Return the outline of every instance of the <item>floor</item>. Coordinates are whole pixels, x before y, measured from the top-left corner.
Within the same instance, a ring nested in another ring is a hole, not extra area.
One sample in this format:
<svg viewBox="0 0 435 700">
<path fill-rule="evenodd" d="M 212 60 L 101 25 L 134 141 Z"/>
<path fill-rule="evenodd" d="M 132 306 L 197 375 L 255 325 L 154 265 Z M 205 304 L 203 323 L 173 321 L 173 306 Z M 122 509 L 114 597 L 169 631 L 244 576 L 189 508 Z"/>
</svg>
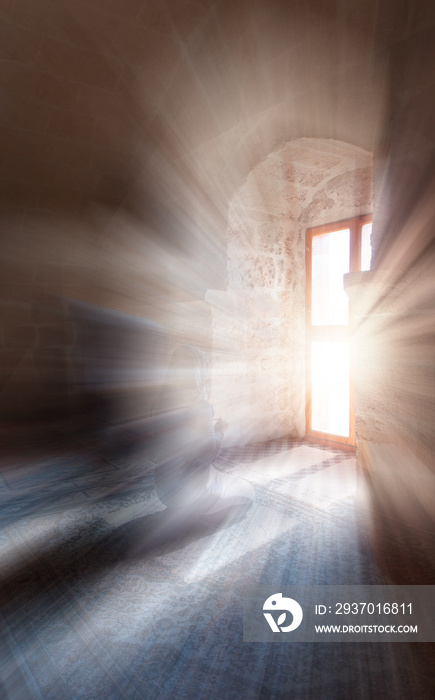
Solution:
<svg viewBox="0 0 435 700">
<path fill-rule="evenodd" d="M 143 441 L 136 432 L 106 427 L 87 416 L 68 423 L 42 427 L 16 426 L 1 434 L 0 483 L 1 513 L 0 558 L 1 645 L 0 691 L 8 700 L 81 698 L 171 699 L 198 698 L 206 700 L 285 698 L 300 700 L 398 699 L 425 698 L 408 649 L 402 644 L 263 644 L 242 642 L 242 600 L 244 586 L 254 583 L 280 585 L 303 584 L 382 583 L 382 577 L 372 558 L 361 505 L 356 498 L 355 459 L 347 453 L 287 440 L 223 450 L 215 467 L 249 480 L 256 490 L 256 503 L 248 519 L 225 528 L 187 530 L 170 539 L 160 537 L 166 514 L 153 489 L 153 469 Z"/>
</svg>

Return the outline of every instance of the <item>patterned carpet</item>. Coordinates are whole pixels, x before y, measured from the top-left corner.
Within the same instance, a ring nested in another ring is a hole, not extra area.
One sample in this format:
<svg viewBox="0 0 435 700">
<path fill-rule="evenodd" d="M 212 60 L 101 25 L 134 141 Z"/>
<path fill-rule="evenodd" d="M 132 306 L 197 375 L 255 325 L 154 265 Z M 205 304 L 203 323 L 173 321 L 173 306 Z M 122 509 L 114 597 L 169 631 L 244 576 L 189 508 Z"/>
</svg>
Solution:
<svg viewBox="0 0 435 700">
<path fill-rule="evenodd" d="M 190 524 L 168 533 L 167 517 L 153 490 L 153 467 L 146 454 L 143 441 L 135 432 L 105 428 L 85 417 L 66 428 L 53 427 L 49 433 L 18 428 L 1 437 L 1 523 L 0 548 L 1 658 L 0 697 L 10 700 L 44 699 L 231 700 L 277 699 L 312 700 L 398 700 L 429 699 L 414 668 L 409 648 L 401 644 L 266 644 L 242 642 L 242 591 L 245 584 L 377 584 L 383 582 L 372 560 L 362 515 L 355 504 L 355 464 L 350 454 L 286 440 L 223 451 L 215 467 L 245 477 L 256 489 L 256 503 L 248 518 L 224 528 Z"/>
</svg>

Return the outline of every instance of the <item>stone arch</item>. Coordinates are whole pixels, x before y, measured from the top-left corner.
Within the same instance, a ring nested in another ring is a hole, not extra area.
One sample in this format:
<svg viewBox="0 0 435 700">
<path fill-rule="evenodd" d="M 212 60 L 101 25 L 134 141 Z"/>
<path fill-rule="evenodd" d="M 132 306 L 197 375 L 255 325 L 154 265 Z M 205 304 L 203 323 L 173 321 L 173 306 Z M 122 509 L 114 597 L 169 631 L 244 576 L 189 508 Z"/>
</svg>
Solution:
<svg viewBox="0 0 435 700">
<path fill-rule="evenodd" d="M 299 138 L 281 145 L 256 165 L 234 195 L 229 206 L 227 232 L 227 290 L 223 292 L 209 292 L 208 297 L 213 309 L 212 329 L 215 381 L 213 385 L 213 401 L 219 414 L 227 415 L 231 426 L 228 440 L 236 442 L 271 439 L 287 435 L 300 439 L 305 433 L 305 234 L 308 227 L 352 217 L 372 211 L 372 157 L 369 152 L 350 144 L 329 139 Z"/>
</svg>

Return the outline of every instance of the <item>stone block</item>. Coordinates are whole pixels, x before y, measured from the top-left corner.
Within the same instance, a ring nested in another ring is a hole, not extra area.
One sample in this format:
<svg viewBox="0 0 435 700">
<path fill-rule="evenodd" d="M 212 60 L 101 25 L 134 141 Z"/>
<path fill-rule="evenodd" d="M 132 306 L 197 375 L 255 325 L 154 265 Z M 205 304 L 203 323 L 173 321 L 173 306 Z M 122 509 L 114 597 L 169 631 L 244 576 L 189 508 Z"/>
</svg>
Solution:
<svg viewBox="0 0 435 700">
<path fill-rule="evenodd" d="M 36 331 L 34 327 L 29 325 L 22 326 L 11 326 L 4 329 L 6 346 L 10 348 L 25 349 L 30 349 L 35 346 L 36 338 Z"/>
<path fill-rule="evenodd" d="M 32 359 L 33 372 L 37 374 L 41 372 L 48 372 L 52 371 L 55 372 L 60 371 L 65 367 L 66 355 L 62 349 L 51 348 L 46 350 L 36 349 L 33 354 Z"/>
<path fill-rule="evenodd" d="M 33 325 L 33 320 L 31 316 L 30 305 L 25 303 L 5 302 L 0 304 L 0 317 L 2 326 L 6 329 L 11 326 L 24 326 Z"/>
<path fill-rule="evenodd" d="M 31 318 L 34 323 L 40 325 L 55 325 L 59 323 L 63 317 L 64 313 L 64 305 L 60 299 L 56 299 L 45 302 L 36 302 L 31 305 Z"/>
<path fill-rule="evenodd" d="M 65 347 L 67 338 L 64 326 L 60 324 L 55 325 L 43 326 L 38 327 L 38 347 L 43 348 L 60 348 Z"/>
<path fill-rule="evenodd" d="M 36 383 L 40 392 L 54 397 L 62 397 L 67 395 L 67 376 L 65 371 L 57 371 L 55 372 L 52 371 L 48 372 L 39 372 L 36 378 Z"/>
</svg>

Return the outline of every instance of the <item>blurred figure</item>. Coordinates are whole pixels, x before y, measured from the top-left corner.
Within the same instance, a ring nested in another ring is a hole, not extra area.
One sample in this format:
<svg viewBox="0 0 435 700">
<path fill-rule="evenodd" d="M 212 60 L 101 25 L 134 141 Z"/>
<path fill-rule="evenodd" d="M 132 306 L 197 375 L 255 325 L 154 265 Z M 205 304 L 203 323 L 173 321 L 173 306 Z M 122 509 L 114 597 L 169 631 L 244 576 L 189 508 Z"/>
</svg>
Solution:
<svg viewBox="0 0 435 700">
<path fill-rule="evenodd" d="M 209 401 L 209 371 L 206 353 L 192 346 L 181 346 L 173 352 L 165 384 L 154 406 L 155 464 L 155 487 L 160 500 L 174 513 L 178 512 L 183 519 L 197 518 L 208 524 L 215 524 L 226 519 L 239 519 L 246 514 L 254 501 L 254 491 L 250 484 L 239 478 L 217 471 L 213 465 L 219 451 L 227 424 L 221 419 L 213 421 L 213 409 Z"/>
</svg>

